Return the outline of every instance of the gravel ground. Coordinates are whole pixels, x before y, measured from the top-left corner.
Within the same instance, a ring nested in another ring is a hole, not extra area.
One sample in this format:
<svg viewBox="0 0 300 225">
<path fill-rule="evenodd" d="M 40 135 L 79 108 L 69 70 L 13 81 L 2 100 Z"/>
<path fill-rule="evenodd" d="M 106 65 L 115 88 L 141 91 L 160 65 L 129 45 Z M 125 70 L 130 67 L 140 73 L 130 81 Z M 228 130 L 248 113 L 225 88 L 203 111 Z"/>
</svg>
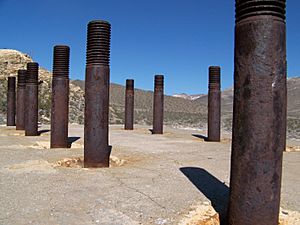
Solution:
<svg viewBox="0 0 300 225">
<path fill-rule="evenodd" d="M 24 133 L 4 126 L 0 127 L 0 224 L 7 225 L 32 224 L 58 224 L 62 225 L 77 224 L 81 225 L 98 224 L 178 224 L 186 214 L 196 206 L 211 203 L 215 210 L 222 215 L 225 211 L 228 192 L 230 161 L 230 136 L 224 135 L 222 143 L 214 143 L 204 142 L 202 135 L 206 133 L 199 131 L 185 130 L 166 128 L 164 135 L 152 135 L 147 127 L 138 126 L 134 131 L 124 131 L 121 126 L 110 126 L 110 143 L 112 147 L 112 167 L 103 169 L 84 169 L 80 165 L 83 154 L 83 126 L 71 124 L 69 132 L 70 139 L 74 141 L 70 149 L 49 149 L 50 134 L 47 127 L 39 128 L 44 131 L 39 137 L 24 137 Z M 282 194 L 282 208 L 294 211 L 300 211 L 300 172 L 299 168 L 300 158 L 300 152 L 284 152 L 284 160 Z M 289 145 L 300 144 L 294 140 Z"/>
</svg>

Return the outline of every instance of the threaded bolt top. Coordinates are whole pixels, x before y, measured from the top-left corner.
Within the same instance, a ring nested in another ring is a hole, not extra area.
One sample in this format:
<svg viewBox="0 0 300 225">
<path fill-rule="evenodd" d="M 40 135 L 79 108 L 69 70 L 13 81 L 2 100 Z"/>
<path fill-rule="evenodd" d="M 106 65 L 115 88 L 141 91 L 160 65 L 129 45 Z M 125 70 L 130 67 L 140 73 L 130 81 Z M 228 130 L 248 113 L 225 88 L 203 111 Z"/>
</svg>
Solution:
<svg viewBox="0 0 300 225">
<path fill-rule="evenodd" d="M 132 79 L 127 79 L 126 82 L 126 90 L 133 90 L 134 88 L 134 80 Z"/>
<path fill-rule="evenodd" d="M 61 45 L 56 45 L 55 47 L 54 45 L 53 64 L 53 78 L 64 78 L 68 79 L 69 77 L 69 66 L 70 50 L 69 46 Z"/>
<path fill-rule="evenodd" d="M 155 75 L 155 87 L 163 87 L 164 85 L 164 76 L 162 75 Z"/>
<path fill-rule="evenodd" d="M 86 54 L 87 65 L 109 65 L 110 57 L 110 43 L 111 29 L 111 25 L 106 21 L 98 20 L 93 21 L 89 22 L 88 26 L 87 37 L 87 56 Z"/>
<path fill-rule="evenodd" d="M 27 70 L 20 69 L 19 71 L 18 69 L 18 86 L 21 87 L 25 87 L 26 83 L 26 80 Z"/>
<path fill-rule="evenodd" d="M 209 69 L 209 89 L 215 89 L 219 90 L 220 88 L 220 78 L 221 68 L 218 66 L 210 66 Z"/>
<path fill-rule="evenodd" d="M 220 72 L 221 70 L 219 66 L 210 66 L 209 69 L 209 83 L 218 83 L 219 85 L 220 81 Z"/>
<path fill-rule="evenodd" d="M 271 15 L 279 18 L 285 21 L 286 7 L 286 0 L 236 0 L 236 22 L 252 16 L 265 15 Z"/>
<path fill-rule="evenodd" d="M 38 71 L 39 67 L 38 63 L 34 62 L 29 62 L 31 63 L 27 63 L 27 76 L 26 83 L 38 84 Z"/>
<path fill-rule="evenodd" d="M 16 77 L 8 77 L 8 92 L 15 92 L 16 81 Z"/>
</svg>

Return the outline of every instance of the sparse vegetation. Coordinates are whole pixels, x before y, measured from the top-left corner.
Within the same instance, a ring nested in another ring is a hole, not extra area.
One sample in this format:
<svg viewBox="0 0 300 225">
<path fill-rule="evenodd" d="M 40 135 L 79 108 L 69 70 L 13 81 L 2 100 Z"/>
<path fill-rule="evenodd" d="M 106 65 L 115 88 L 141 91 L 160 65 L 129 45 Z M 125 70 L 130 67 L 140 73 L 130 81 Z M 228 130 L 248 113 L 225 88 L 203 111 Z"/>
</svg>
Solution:
<svg viewBox="0 0 300 225">
<path fill-rule="evenodd" d="M 205 128 L 207 123 L 207 96 L 203 95 L 195 101 L 177 97 L 165 96 L 165 100 L 164 123 L 171 126 L 182 127 Z M 10 50 L 5 50 L 5 57 L 0 53 L 0 73 L 2 79 L 0 83 L 0 123 L 4 123 L 6 119 L 6 77 L 11 74 L 15 74 L 18 69 L 25 68 L 26 63 L 32 59 L 29 56 L 13 50 L 8 54 Z M 300 103 L 299 99 L 300 85 L 300 78 L 292 78 L 288 84 L 289 93 L 288 96 L 288 119 L 287 123 L 288 127 L 287 132 L 289 138 L 300 138 Z M 69 119 L 70 123 L 84 124 L 84 81 L 78 80 L 70 81 Z M 153 92 L 135 89 L 135 113 L 134 118 L 136 124 L 142 124 L 151 126 L 153 117 L 152 111 L 153 103 Z M 39 120 L 43 123 L 50 123 L 51 101 L 51 73 L 44 69 L 40 68 L 39 78 L 44 81 L 39 87 Z M 110 89 L 110 124 L 124 124 L 125 87 L 117 84 L 111 84 Z M 232 109 L 233 93 L 231 88 L 222 92 L 222 128 L 227 131 L 231 132 L 232 122 Z"/>
</svg>

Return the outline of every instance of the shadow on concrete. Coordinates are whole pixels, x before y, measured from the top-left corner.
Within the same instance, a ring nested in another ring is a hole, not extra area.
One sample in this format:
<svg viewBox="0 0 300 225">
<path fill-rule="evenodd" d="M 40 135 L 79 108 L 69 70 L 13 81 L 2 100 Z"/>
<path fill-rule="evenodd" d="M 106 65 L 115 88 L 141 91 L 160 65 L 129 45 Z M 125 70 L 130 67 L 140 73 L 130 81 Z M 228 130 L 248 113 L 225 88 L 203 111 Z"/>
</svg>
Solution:
<svg viewBox="0 0 300 225">
<path fill-rule="evenodd" d="M 203 135 L 197 134 L 193 134 L 191 135 L 197 138 L 205 140 L 203 141 L 208 141 L 208 137 L 207 137 Z"/>
<path fill-rule="evenodd" d="M 153 133 L 153 129 L 148 129 L 151 133 L 152 135 Z"/>
<path fill-rule="evenodd" d="M 43 129 L 45 130 L 40 130 L 38 131 L 38 135 L 40 135 L 44 133 L 50 132 L 50 130 L 48 129 Z"/>
<path fill-rule="evenodd" d="M 183 167 L 179 169 L 195 186 L 198 190 L 202 193 L 210 200 L 212 205 L 220 217 L 221 224 L 226 224 L 227 207 L 229 198 L 229 187 L 223 183 L 211 174 L 205 170 L 201 168 L 195 167 Z"/>
<path fill-rule="evenodd" d="M 71 148 L 73 142 L 74 143 L 76 141 L 80 139 L 80 137 L 68 137 L 68 148 Z"/>
</svg>

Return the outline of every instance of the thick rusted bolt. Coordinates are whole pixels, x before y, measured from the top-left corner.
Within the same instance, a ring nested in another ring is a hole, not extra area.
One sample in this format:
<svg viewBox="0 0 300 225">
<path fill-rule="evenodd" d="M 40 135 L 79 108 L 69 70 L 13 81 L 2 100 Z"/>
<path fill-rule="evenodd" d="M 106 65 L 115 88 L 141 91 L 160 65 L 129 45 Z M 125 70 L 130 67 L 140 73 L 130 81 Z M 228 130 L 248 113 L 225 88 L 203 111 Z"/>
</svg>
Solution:
<svg viewBox="0 0 300 225">
<path fill-rule="evenodd" d="M 26 98 L 25 100 L 26 92 L 26 77 L 27 71 L 25 70 L 18 70 L 18 74 L 17 93 L 17 99 L 16 118 L 16 130 L 24 130 L 25 128 L 25 116 Z"/>
<path fill-rule="evenodd" d="M 210 141 L 220 142 L 220 130 L 221 108 L 221 101 L 220 80 L 220 67 L 218 66 L 213 66 L 209 67 L 209 82 L 208 103 L 208 136 L 207 140 Z"/>
<path fill-rule="evenodd" d="M 92 21 L 88 24 L 86 63 L 85 92 L 85 114 L 84 143 L 84 167 L 109 167 L 110 146 L 108 145 L 109 119 L 109 87 L 110 81 L 109 77 L 110 69 L 109 65 L 110 53 L 110 35 L 111 27 L 109 23 L 105 21 L 98 20 Z"/>
<path fill-rule="evenodd" d="M 68 123 L 69 101 L 69 69 L 70 47 L 62 45 L 58 45 L 54 46 L 53 63 L 52 91 L 51 121 L 51 129 L 50 148 L 68 148 Z"/>
<path fill-rule="evenodd" d="M 26 88 L 26 94 L 25 99 L 26 97 L 25 121 L 25 136 L 38 136 L 38 71 L 39 67 L 38 63 L 32 62 L 28 63 L 27 62 L 27 67 Z"/>
<path fill-rule="evenodd" d="M 7 97 L 7 126 L 16 126 L 15 121 L 16 103 L 16 95 L 15 91 L 16 87 L 16 77 L 8 77 Z"/>
<path fill-rule="evenodd" d="M 287 108 L 286 97 L 286 31 L 285 16 L 286 0 L 236 0 L 235 52 L 234 91 L 234 107 L 230 186 L 229 225 L 273 225 L 278 224 L 282 170 L 282 156 L 286 143 L 286 114 Z"/>
<path fill-rule="evenodd" d="M 126 82 L 125 101 L 125 130 L 133 130 L 134 118 L 134 80 L 130 79 L 127 79 Z"/>
<path fill-rule="evenodd" d="M 154 86 L 154 91 L 153 110 L 153 127 L 152 134 L 163 134 L 163 128 L 164 108 L 164 76 L 162 75 L 155 75 Z"/>
</svg>

